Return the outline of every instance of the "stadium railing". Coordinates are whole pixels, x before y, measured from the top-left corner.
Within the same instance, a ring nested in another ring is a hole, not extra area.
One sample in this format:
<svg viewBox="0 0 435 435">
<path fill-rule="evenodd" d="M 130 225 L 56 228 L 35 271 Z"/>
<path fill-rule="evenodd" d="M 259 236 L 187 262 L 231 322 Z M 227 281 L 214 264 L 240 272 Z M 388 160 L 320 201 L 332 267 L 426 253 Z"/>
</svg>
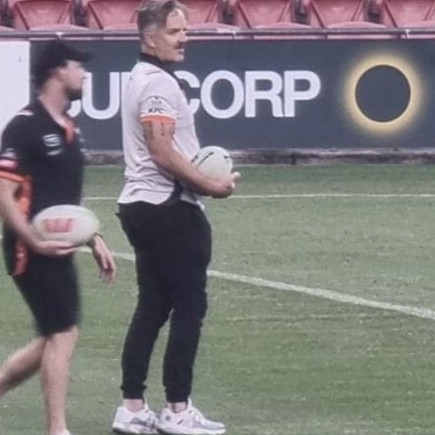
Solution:
<svg viewBox="0 0 435 435">
<path fill-rule="evenodd" d="M 213 38 L 218 39 L 222 38 L 235 40 L 244 39 L 254 39 L 258 36 L 272 36 L 276 37 L 297 36 L 301 37 L 317 35 L 326 38 L 329 36 L 359 36 L 357 37 L 371 36 L 370 40 L 375 36 L 384 37 L 388 35 L 403 39 L 414 38 L 419 36 L 424 37 L 435 37 L 435 27 L 423 27 L 359 28 L 312 28 L 308 27 L 286 28 L 244 29 L 225 26 L 227 27 L 214 28 L 210 29 L 204 28 L 193 28 L 188 31 L 188 35 L 197 38 L 204 37 L 208 39 Z M 82 30 L 78 31 L 72 30 L 25 30 L 27 31 L 4 29 L 0 28 L 0 39 L 45 39 L 55 37 L 69 39 L 102 39 L 106 38 L 133 39 L 137 39 L 137 30 Z"/>
</svg>

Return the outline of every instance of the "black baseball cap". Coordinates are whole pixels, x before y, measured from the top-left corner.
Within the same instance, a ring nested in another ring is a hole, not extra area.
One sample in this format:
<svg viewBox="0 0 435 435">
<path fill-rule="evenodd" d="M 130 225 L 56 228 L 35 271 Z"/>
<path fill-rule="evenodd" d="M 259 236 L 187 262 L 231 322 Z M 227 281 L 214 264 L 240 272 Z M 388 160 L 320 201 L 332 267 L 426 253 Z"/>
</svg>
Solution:
<svg viewBox="0 0 435 435">
<path fill-rule="evenodd" d="M 33 65 L 32 72 L 33 80 L 36 87 L 40 87 L 50 76 L 53 69 L 61 66 L 65 66 L 67 61 L 70 60 L 81 62 L 87 62 L 92 58 L 92 54 L 87 52 L 82 51 L 63 41 L 56 39 L 57 40 L 52 40 L 46 43 L 37 56 Z"/>
</svg>

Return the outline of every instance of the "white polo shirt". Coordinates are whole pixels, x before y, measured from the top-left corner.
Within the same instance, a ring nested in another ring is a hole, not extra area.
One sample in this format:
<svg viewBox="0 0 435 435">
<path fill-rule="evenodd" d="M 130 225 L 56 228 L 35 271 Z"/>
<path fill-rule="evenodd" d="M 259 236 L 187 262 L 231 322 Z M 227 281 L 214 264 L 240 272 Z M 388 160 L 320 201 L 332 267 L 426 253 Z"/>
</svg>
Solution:
<svg viewBox="0 0 435 435">
<path fill-rule="evenodd" d="M 175 179 L 169 174 L 165 173 L 154 162 L 150 156 L 142 126 L 143 121 L 152 118 L 164 121 L 175 120 L 175 131 L 173 139 L 173 147 L 188 160 L 192 159 L 200 148 L 195 129 L 193 115 L 190 110 L 187 100 L 177 81 L 170 73 L 151 63 L 139 61 L 132 70 L 124 92 L 122 106 L 122 127 L 123 149 L 125 164 L 125 184 L 118 200 L 122 204 L 142 201 L 154 204 L 159 204 L 167 200 L 175 190 Z M 183 188 L 181 199 L 201 205 L 200 196 Z"/>
</svg>

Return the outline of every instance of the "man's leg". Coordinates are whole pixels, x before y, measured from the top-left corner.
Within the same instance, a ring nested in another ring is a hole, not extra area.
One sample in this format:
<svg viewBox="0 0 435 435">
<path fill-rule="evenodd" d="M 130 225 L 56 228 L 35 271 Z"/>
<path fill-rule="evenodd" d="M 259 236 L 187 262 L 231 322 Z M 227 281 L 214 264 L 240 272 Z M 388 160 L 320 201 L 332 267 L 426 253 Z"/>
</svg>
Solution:
<svg viewBox="0 0 435 435">
<path fill-rule="evenodd" d="M 171 300 L 162 287 L 158 269 L 158 261 L 153 254 L 155 241 L 160 239 L 160 227 L 162 226 L 161 207 L 140 202 L 120 207 L 119 215 L 123 229 L 135 251 L 136 269 L 137 282 L 139 290 L 137 305 L 127 332 L 122 353 L 122 382 L 121 389 L 123 393 L 124 405 L 131 411 L 137 411 L 141 401 L 146 387 L 145 382 L 148 374 L 149 364 L 154 345 L 161 327 L 167 321 L 171 307 Z"/>
<path fill-rule="evenodd" d="M 31 311 L 39 334 L 44 342 L 39 365 L 46 413 L 47 435 L 55 435 L 66 434 L 65 411 L 66 394 L 68 382 L 70 362 L 78 336 L 78 326 L 80 311 L 80 297 L 77 273 L 76 272 L 73 256 L 59 257 L 52 257 L 36 255 L 30 255 L 25 273 L 14 276 L 14 280 Z"/>
<path fill-rule="evenodd" d="M 41 379 L 46 411 L 46 425 L 48 435 L 55 435 L 60 434 L 67 429 L 66 422 L 66 399 L 69 376 L 70 363 L 78 337 L 78 329 L 76 325 L 65 331 L 53 334 L 48 336 L 41 363 Z"/>
<path fill-rule="evenodd" d="M 122 387 L 124 399 L 131 399 L 125 404 L 132 411 L 136 411 L 134 399 L 142 399 L 145 386 L 144 382 L 147 377 L 151 355 L 160 329 L 168 318 L 170 310 L 170 302 L 159 284 L 148 251 L 135 249 L 139 289 L 138 302 L 127 333 L 122 354 L 122 366 L 123 378 Z"/>
<path fill-rule="evenodd" d="M 172 281 L 172 287 L 173 310 L 167 346 L 164 361 L 164 384 L 166 392 L 167 405 L 160 414 L 159 431 L 166 434 L 205 435 L 221 435 L 225 433 L 225 424 L 207 419 L 198 409 L 194 407 L 190 398 L 192 386 L 194 365 L 200 338 L 201 326 L 207 310 L 207 297 L 206 293 L 207 269 L 211 254 L 211 232 L 209 224 L 201 209 L 182 203 L 178 205 L 174 219 L 174 226 L 180 225 L 179 231 L 168 241 L 172 244 L 172 249 L 167 249 L 165 253 L 165 267 L 169 268 L 166 274 Z"/>
<path fill-rule="evenodd" d="M 128 237 L 135 250 L 137 280 L 139 291 L 137 305 L 131 320 L 125 340 L 122 355 L 122 382 L 121 387 L 123 398 L 122 405 L 117 408 L 113 421 L 112 427 L 115 431 L 125 433 L 142 433 L 153 434 L 157 433 L 156 427 L 157 419 L 153 411 L 149 408 L 144 394 L 151 355 L 161 327 L 167 321 L 171 307 L 170 300 L 161 287 L 156 266 L 148 246 L 155 235 L 149 236 L 161 219 L 154 215 L 159 211 L 156 206 L 141 203 L 120 207 L 120 217 L 123 229 Z"/>
<path fill-rule="evenodd" d="M 167 245 L 162 252 L 161 262 L 164 266 L 167 283 L 171 290 L 171 295 L 173 306 L 168 341 L 164 358 L 163 373 L 163 380 L 167 401 L 171 404 L 179 404 L 186 408 L 188 399 L 191 393 L 194 365 L 200 338 L 202 323 L 207 311 L 207 297 L 206 293 L 207 275 L 207 269 L 211 256 L 211 228 L 203 212 L 196 206 L 181 202 L 173 207 L 172 236 L 166 240 Z"/>
<path fill-rule="evenodd" d="M 40 369 L 42 357 L 44 352 L 46 341 L 42 336 L 33 340 L 27 345 L 16 352 L 9 357 L 0 368 L 0 397 L 32 376 Z"/>
</svg>

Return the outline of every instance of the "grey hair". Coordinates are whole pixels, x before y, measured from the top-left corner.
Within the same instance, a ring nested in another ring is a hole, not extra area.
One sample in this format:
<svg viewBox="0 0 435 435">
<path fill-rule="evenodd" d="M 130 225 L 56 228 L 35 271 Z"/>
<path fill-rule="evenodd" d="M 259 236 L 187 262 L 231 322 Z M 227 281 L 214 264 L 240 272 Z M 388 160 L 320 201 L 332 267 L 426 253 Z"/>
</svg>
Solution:
<svg viewBox="0 0 435 435">
<path fill-rule="evenodd" d="M 144 33 L 151 30 L 152 26 L 158 29 L 163 28 L 166 24 L 167 19 L 170 14 L 175 11 L 178 10 L 182 11 L 187 16 L 187 8 L 177 0 L 144 0 L 138 10 L 137 21 L 138 30 L 141 38 L 143 38 Z"/>
</svg>

